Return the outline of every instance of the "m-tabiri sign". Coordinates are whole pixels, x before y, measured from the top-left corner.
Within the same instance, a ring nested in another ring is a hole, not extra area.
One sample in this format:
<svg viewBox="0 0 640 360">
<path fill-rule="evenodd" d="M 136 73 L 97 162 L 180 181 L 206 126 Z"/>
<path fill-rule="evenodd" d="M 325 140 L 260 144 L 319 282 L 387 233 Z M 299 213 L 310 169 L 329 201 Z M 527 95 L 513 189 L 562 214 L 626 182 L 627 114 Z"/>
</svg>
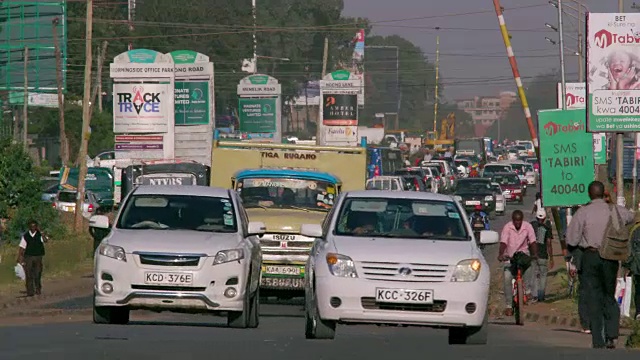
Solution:
<svg viewBox="0 0 640 360">
<path fill-rule="evenodd" d="M 589 75 L 587 85 L 588 100 L 587 104 L 588 132 L 635 132 L 640 131 L 640 36 L 638 32 L 640 26 L 640 13 L 587 13 L 587 71 Z"/>
<path fill-rule="evenodd" d="M 540 141 L 540 162 L 542 178 L 541 183 L 543 204 L 547 207 L 563 207 L 586 204 L 589 200 L 587 189 L 588 185 L 594 178 L 593 141 L 592 135 L 586 132 L 585 109 L 576 109 L 572 110 L 542 110 L 538 112 L 538 130 Z"/>
<path fill-rule="evenodd" d="M 566 109 L 584 109 L 586 106 L 586 83 L 565 83 L 566 93 Z M 593 133 L 593 138 L 594 160 L 595 164 L 607 164 L 607 150 L 605 145 L 606 141 L 606 133 L 602 132 Z M 562 87 L 561 83 L 558 83 L 557 88 L 558 96 L 557 105 L 560 110 L 563 107 L 562 100 Z"/>
<path fill-rule="evenodd" d="M 169 94 L 169 84 L 134 84 L 114 83 L 113 88 L 113 99 L 114 133 L 160 133 L 167 132 L 168 128 L 168 106 L 171 102 L 166 98 Z"/>
<path fill-rule="evenodd" d="M 209 123 L 209 81 L 195 82 L 181 82 L 176 81 L 174 88 L 175 125 L 196 125 Z"/>
<path fill-rule="evenodd" d="M 239 123 L 240 131 L 244 133 L 271 133 L 276 132 L 277 128 L 276 119 L 276 98 L 239 98 Z"/>
</svg>

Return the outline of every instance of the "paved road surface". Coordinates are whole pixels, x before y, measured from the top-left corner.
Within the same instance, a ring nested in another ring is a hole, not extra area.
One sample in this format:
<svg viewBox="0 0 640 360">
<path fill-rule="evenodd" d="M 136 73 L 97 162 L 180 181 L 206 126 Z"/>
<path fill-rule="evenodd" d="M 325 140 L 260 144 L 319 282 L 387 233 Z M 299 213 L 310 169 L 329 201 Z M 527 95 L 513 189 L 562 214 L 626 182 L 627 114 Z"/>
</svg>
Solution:
<svg viewBox="0 0 640 360">
<path fill-rule="evenodd" d="M 604 357 L 615 359 L 638 358 L 638 354 L 622 350 L 610 351 L 589 349 L 590 337 L 569 330 L 552 328 L 531 324 L 521 327 L 505 323 L 493 322 L 490 326 L 489 344 L 485 346 L 448 346 L 447 331 L 410 327 L 339 326 L 335 341 L 312 341 L 304 339 L 304 323 L 302 303 L 294 300 L 288 303 L 266 303 L 261 307 L 261 324 L 258 329 L 248 330 L 226 329 L 224 318 L 206 315 L 158 314 L 143 312 L 132 312 L 132 322 L 127 326 L 95 325 L 90 322 L 91 297 L 80 297 L 45 306 L 41 310 L 59 312 L 53 315 L 0 319 L 0 359 L 48 359 L 171 359 L 313 359 L 421 359 L 428 358 L 509 360 L 514 359 L 600 359 Z M 532 201 L 530 196 L 523 206 L 509 206 L 508 212 L 518 208 L 530 212 Z M 500 230 L 509 217 L 503 216 L 493 221 L 492 228 Z M 487 249 L 487 257 L 496 257 L 497 246 Z"/>
</svg>

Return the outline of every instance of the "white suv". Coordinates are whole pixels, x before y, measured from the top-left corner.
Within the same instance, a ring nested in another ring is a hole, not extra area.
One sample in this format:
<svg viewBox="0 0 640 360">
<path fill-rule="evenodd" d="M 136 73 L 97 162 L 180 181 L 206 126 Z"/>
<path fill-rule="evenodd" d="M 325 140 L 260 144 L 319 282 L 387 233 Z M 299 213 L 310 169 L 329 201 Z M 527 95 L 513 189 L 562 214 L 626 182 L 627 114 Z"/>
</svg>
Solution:
<svg viewBox="0 0 640 360">
<path fill-rule="evenodd" d="M 244 328 L 256 328 L 259 323 L 259 287 L 262 257 L 257 235 L 265 233 L 264 223 L 250 222 L 237 194 L 225 189 L 200 186 L 139 186 L 130 193 L 123 205 L 110 232 L 96 249 L 94 274 L 95 278 L 93 316 L 94 323 L 128 324 L 130 310 L 139 309 L 180 312 L 227 313 L 229 327 Z M 106 229 L 110 227 L 108 217 L 94 215 L 90 220 L 90 227 Z"/>
<path fill-rule="evenodd" d="M 331 340 L 335 335 L 336 324 L 397 324 L 443 328 L 449 328 L 449 344 L 483 344 L 487 342 L 488 323 L 487 306 L 490 282 L 490 268 L 476 242 L 465 212 L 451 196 L 421 192 L 356 191 L 342 194 L 322 225 L 303 225 L 301 231 L 303 235 L 316 238 L 307 265 L 305 291 L 306 338 Z M 481 231 L 480 244 L 493 244 L 499 241 L 498 232 Z"/>
</svg>

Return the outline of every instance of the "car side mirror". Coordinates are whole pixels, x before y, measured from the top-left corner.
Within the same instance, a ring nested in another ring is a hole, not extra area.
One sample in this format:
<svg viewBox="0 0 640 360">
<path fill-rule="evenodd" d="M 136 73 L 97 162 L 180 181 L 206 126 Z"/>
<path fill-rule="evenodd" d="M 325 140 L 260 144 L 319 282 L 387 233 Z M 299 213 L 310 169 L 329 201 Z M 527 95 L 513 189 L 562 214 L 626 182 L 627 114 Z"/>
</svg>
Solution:
<svg viewBox="0 0 640 360">
<path fill-rule="evenodd" d="M 498 232 L 489 230 L 482 230 L 480 233 L 480 244 L 486 245 L 495 244 L 499 242 L 499 236 Z"/>
<path fill-rule="evenodd" d="M 108 229 L 110 228 L 109 219 L 107 216 L 103 215 L 95 215 L 90 217 L 89 222 L 89 227 L 92 228 L 104 229 Z"/>
<path fill-rule="evenodd" d="M 301 235 L 312 238 L 321 238 L 323 235 L 323 231 L 321 225 L 315 224 L 303 224 L 301 227 Z"/>
<path fill-rule="evenodd" d="M 250 236 L 263 235 L 266 231 L 266 227 L 264 223 L 262 222 L 249 222 L 248 227 L 248 236 Z"/>
</svg>

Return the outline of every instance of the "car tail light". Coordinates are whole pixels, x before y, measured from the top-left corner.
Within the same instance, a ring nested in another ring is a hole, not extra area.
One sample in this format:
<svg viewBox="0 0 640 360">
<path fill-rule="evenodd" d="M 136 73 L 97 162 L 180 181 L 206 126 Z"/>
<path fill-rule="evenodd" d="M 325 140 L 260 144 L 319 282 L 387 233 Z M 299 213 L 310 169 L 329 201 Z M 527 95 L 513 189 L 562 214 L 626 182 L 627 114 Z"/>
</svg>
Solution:
<svg viewBox="0 0 640 360">
<path fill-rule="evenodd" d="M 88 212 L 90 212 L 90 213 L 94 211 L 94 207 L 93 204 L 89 204 L 88 207 Z"/>
<path fill-rule="evenodd" d="M 55 202 L 53 204 L 52 202 L 52 207 L 55 208 L 57 208 L 57 206 Z"/>
</svg>

